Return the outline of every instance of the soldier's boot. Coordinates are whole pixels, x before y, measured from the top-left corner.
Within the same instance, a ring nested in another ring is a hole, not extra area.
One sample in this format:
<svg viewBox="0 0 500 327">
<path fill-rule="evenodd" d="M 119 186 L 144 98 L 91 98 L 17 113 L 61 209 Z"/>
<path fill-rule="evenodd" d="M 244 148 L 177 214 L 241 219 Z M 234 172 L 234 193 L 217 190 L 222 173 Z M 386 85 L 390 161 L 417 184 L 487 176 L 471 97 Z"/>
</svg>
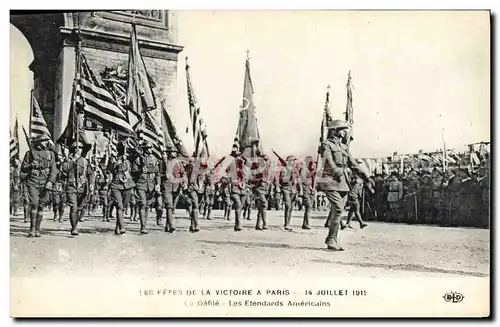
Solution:
<svg viewBox="0 0 500 327">
<path fill-rule="evenodd" d="M 40 212 L 38 212 L 36 218 L 36 222 L 35 237 L 41 237 L 41 225 L 43 218 L 43 214 Z"/>
<path fill-rule="evenodd" d="M 77 228 L 77 226 L 79 218 L 79 214 L 77 210 L 75 209 L 71 209 L 70 212 L 71 233 L 71 235 L 75 236 L 79 235 Z"/>
<path fill-rule="evenodd" d="M 342 251 L 344 250 L 338 243 L 338 235 L 340 228 L 340 220 L 334 218 L 330 220 L 329 232 L 328 234 L 325 242 L 328 250 L 338 251 Z"/>
<path fill-rule="evenodd" d="M 212 220 L 211 216 L 210 218 L 211 212 L 211 207 L 208 207 L 206 217 L 207 220 Z"/>
<path fill-rule="evenodd" d="M 28 234 L 28 237 L 35 237 L 36 225 L 37 214 L 37 210 L 31 210 L 30 213 L 30 230 Z"/>
<path fill-rule="evenodd" d="M 148 208 L 143 206 L 139 207 L 139 213 L 140 225 L 141 225 L 140 229 L 140 233 L 143 234 L 148 234 L 148 232 L 146 228 L 147 214 Z"/>
<path fill-rule="evenodd" d="M 251 220 L 251 209 L 252 208 L 248 207 L 246 213 L 246 218 L 247 220 Z"/>
<path fill-rule="evenodd" d="M 267 221 L 266 216 L 267 213 L 264 207 L 262 210 L 261 216 L 262 220 L 262 228 L 263 230 L 267 230 L 268 229 L 267 225 Z"/>
<path fill-rule="evenodd" d="M 260 217 L 262 217 L 261 213 L 261 209 L 258 209 L 256 223 L 255 229 L 258 230 L 262 230 L 261 223 L 262 218 Z"/>
<path fill-rule="evenodd" d="M 59 211 L 58 222 L 62 222 L 62 217 L 64 213 L 64 208 L 62 205 L 59 209 Z"/>
<path fill-rule="evenodd" d="M 119 227 L 119 234 L 125 234 L 126 232 L 124 225 L 124 211 L 122 210 L 118 210 L 117 208 L 116 212 L 117 220 Z"/>
<path fill-rule="evenodd" d="M 53 217 L 53 221 L 56 222 L 57 220 L 58 212 L 57 208 L 54 208 L 53 212 L 54 216 Z"/>
<path fill-rule="evenodd" d="M 175 231 L 175 220 L 173 214 L 173 209 L 171 208 L 167 208 L 166 211 L 166 219 L 165 232 L 169 232 L 171 233 Z"/>
<path fill-rule="evenodd" d="M 306 208 L 304 214 L 303 220 L 302 229 L 308 230 L 312 229 L 310 227 L 310 208 Z"/>
<path fill-rule="evenodd" d="M 25 224 L 28 220 L 28 219 L 29 214 L 30 216 L 29 209 L 24 208 L 24 222 Z"/>
<path fill-rule="evenodd" d="M 200 230 L 198 226 L 198 209 L 193 209 L 190 214 L 191 218 L 190 232 L 199 232 Z"/>
<path fill-rule="evenodd" d="M 286 208 L 285 209 L 285 222 L 284 229 L 288 231 L 292 231 L 292 228 L 290 227 L 291 217 L 292 210 L 292 206 L 290 204 L 290 207 Z"/>
<path fill-rule="evenodd" d="M 359 222 L 360 228 L 362 229 L 368 226 L 363 220 L 361 215 L 359 211 L 357 211 L 356 214 L 356 216 Z"/>
<path fill-rule="evenodd" d="M 133 209 L 131 206 L 131 220 L 133 221 L 137 221 L 138 209 L 138 207 L 137 206 L 133 206 Z"/>
<path fill-rule="evenodd" d="M 156 222 L 157 226 L 163 227 L 162 226 L 162 222 L 163 210 L 157 210 L 156 213 Z"/>
<path fill-rule="evenodd" d="M 235 209 L 235 221 L 234 230 L 236 231 L 240 231 L 242 230 L 241 225 L 241 209 Z"/>
<path fill-rule="evenodd" d="M 18 207 L 17 203 L 14 203 L 13 206 L 13 214 L 15 217 L 16 215 L 17 217 Z"/>
</svg>

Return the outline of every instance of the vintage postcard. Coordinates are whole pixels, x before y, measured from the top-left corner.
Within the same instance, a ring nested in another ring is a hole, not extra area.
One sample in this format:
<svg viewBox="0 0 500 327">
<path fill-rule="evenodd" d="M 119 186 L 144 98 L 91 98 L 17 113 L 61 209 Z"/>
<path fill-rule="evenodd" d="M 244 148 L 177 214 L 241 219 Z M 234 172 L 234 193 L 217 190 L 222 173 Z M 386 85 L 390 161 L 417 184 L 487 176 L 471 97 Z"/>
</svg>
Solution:
<svg viewBox="0 0 500 327">
<path fill-rule="evenodd" d="M 489 11 L 261 11 L 174 10 L 172 9 L 60 12 L 10 11 L 10 311 L 14 317 L 490 317 L 490 91 L 491 16 Z"/>
</svg>

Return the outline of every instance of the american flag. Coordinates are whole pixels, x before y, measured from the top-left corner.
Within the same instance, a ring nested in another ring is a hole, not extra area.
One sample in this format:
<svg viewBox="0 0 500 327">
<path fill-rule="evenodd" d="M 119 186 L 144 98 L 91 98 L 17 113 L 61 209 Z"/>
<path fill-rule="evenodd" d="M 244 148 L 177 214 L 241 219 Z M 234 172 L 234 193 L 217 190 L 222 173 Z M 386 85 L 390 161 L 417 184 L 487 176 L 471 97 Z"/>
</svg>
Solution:
<svg viewBox="0 0 500 327">
<path fill-rule="evenodd" d="M 19 159 L 19 145 L 18 126 L 18 121 L 16 116 L 16 119 L 14 127 L 14 131 L 13 136 L 11 132 L 10 135 L 10 160 L 17 159 Z"/>
<path fill-rule="evenodd" d="M 140 127 L 138 131 L 140 141 L 149 141 L 152 145 L 152 151 L 155 156 L 160 159 L 162 158 L 162 153 L 165 148 L 165 143 L 161 129 L 155 121 L 150 112 L 144 112 L 144 120 Z"/>
<path fill-rule="evenodd" d="M 31 94 L 31 124 L 30 137 L 36 137 L 40 135 L 44 135 L 48 136 L 50 140 L 49 144 L 54 147 L 54 144 L 52 140 L 51 134 L 49 131 L 48 126 L 44 118 L 37 100 L 34 95 L 34 91 L 32 89 Z"/>
<path fill-rule="evenodd" d="M 352 128 L 354 123 L 353 114 L 353 107 L 352 86 L 351 73 L 349 70 L 348 78 L 346 86 L 347 92 L 347 100 L 346 105 L 345 120 L 348 124 L 350 128 L 349 131 L 350 137 L 352 137 Z"/>
<path fill-rule="evenodd" d="M 134 131 L 129 123 L 124 109 L 120 108 L 118 103 L 112 94 L 98 77 L 93 72 L 89 66 L 87 60 L 83 54 L 80 54 L 81 66 L 81 74 L 77 74 L 76 87 L 76 100 L 79 105 L 82 106 L 86 117 L 93 119 L 99 122 L 104 126 L 114 129 L 121 135 L 133 135 Z"/>
<path fill-rule="evenodd" d="M 192 126 L 191 126 L 193 135 L 194 143 L 195 150 L 193 156 L 196 157 L 206 158 L 209 157 L 209 152 L 207 140 L 206 127 L 200 115 L 200 109 L 197 102 L 196 96 L 195 96 L 191 81 L 188 62 L 186 57 L 186 66 L 187 88 L 190 111 L 190 114 Z"/>
</svg>

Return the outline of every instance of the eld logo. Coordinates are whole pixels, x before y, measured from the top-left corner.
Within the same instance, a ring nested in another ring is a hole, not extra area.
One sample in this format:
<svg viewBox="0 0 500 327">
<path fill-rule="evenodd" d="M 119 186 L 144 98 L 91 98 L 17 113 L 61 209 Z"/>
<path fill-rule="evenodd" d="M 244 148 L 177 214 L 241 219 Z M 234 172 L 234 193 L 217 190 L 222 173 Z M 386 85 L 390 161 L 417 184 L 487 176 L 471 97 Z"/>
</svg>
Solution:
<svg viewBox="0 0 500 327">
<path fill-rule="evenodd" d="M 461 293 L 455 292 L 449 292 L 451 293 L 446 293 L 443 297 L 446 302 L 457 303 L 462 302 L 464 298 L 464 297 Z"/>
</svg>

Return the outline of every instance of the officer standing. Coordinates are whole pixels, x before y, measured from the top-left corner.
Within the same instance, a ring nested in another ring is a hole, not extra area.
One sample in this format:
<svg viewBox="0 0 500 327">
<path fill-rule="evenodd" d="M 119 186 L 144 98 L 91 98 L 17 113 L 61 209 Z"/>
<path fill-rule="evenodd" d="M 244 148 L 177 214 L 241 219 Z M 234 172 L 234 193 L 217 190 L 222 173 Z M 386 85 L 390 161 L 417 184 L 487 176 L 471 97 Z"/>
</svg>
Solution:
<svg viewBox="0 0 500 327">
<path fill-rule="evenodd" d="M 124 143 L 118 143 L 117 148 L 118 153 L 117 158 L 112 158 L 109 163 L 109 169 L 113 176 L 113 178 L 110 186 L 112 198 L 116 208 L 116 217 L 117 215 L 116 223 L 115 234 L 120 235 L 126 233 L 124 226 L 124 204 L 130 202 L 130 195 L 135 185 L 131 175 L 131 164 L 128 157 Z"/>
<path fill-rule="evenodd" d="M 313 186 L 313 182 L 315 177 L 316 171 L 315 164 L 312 157 L 308 156 L 305 159 L 301 168 L 300 174 L 299 185 L 299 196 L 301 196 L 303 200 L 304 210 L 304 215 L 303 220 L 302 229 L 308 230 L 311 229 L 310 225 L 310 221 L 311 209 L 313 208 L 313 204 L 315 196 L 315 192 Z"/>
<path fill-rule="evenodd" d="M 43 207 L 47 200 L 48 190 L 52 189 L 52 185 L 55 181 L 57 172 L 55 154 L 49 149 L 47 142 L 51 139 L 47 136 L 42 134 L 30 140 L 32 148 L 25 155 L 21 168 L 21 174 L 25 175 L 26 182 L 28 199 L 30 206 L 30 230 L 27 237 L 41 237 L 41 224 L 43 217 Z"/>
<path fill-rule="evenodd" d="M 149 204 L 154 200 L 155 192 L 160 192 L 160 187 L 159 164 L 157 158 L 153 155 L 151 142 L 146 141 L 141 141 L 140 146 L 142 151 L 133 162 L 132 167 L 132 173 L 135 178 L 136 191 L 138 196 L 137 206 L 138 204 L 140 222 L 141 226 L 140 231 L 141 234 L 148 234 L 146 226 Z"/>
<path fill-rule="evenodd" d="M 327 140 L 323 142 L 320 151 L 324 163 L 323 173 L 317 182 L 318 188 L 324 192 L 331 205 L 332 216 L 329 220 L 329 231 L 325 242 L 329 250 L 340 251 L 344 250 L 338 243 L 338 235 L 340 227 L 340 218 L 344 210 L 347 196 L 349 189 L 347 172 L 346 168 L 349 167 L 357 171 L 364 180 L 367 181 L 367 185 L 372 191 L 372 181 L 366 172 L 362 170 L 362 166 L 357 164 L 343 141 L 347 136 L 348 125 L 345 121 L 339 120 L 334 120 L 328 126 L 328 133 Z"/>
<path fill-rule="evenodd" d="M 84 156 L 89 149 L 79 142 L 78 144 L 73 144 L 70 148 L 70 157 L 67 163 L 66 162 L 62 169 L 66 177 L 66 190 L 67 202 L 70 209 L 70 213 L 71 235 L 75 236 L 79 235 L 77 228 L 78 223 L 81 217 L 81 213 L 85 204 L 84 202 L 89 193 L 92 192 L 93 181 L 89 181 L 88 168 L 89 162 Z"/>
</svg>

